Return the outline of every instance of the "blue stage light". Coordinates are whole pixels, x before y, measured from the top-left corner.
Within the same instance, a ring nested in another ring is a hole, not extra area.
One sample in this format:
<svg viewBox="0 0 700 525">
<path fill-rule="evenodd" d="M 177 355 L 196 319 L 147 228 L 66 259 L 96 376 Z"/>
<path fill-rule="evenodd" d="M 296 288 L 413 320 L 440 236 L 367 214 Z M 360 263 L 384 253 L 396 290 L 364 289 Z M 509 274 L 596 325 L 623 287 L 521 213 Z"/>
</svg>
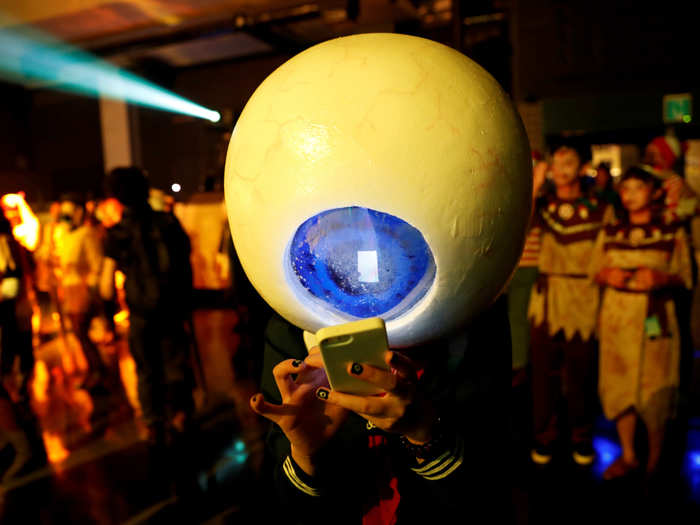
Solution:
<svg viewBox="0 0 700 525">
<path fill-rule="evenodd" d="M 596 453 L 596 461 L 593 467 L 593 472 L 600 477 L 610 464 L 621 455 L 622 451 L 621 446 L 616 442 L 606 437 L 598 436 L 593 438 L 593 446 Z"/>
<path fill-rule="evenodd" d="M 25 27 L 18 28 L 10 27 L 0 29 L 0 78 L 25 85 L 40 85 L 63 91 L 83 95 L 123 100 L 132 104 L 193 116 L 217 123 L 221 117 L 219 113 L 190 101 L 96 57 L 39 32 Z"/>
</svg>

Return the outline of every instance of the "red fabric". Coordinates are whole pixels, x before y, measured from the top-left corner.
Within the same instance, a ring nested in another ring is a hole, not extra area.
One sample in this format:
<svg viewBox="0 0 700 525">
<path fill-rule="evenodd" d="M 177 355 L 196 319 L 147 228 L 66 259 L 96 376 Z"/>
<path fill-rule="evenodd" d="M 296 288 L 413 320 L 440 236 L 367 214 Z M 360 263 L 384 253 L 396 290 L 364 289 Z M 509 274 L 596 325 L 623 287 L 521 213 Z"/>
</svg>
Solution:
<svg viewBox="0 0 700 525">
<path fill-rule="evenodd" d="M 666 164 L 665 169 L 671 168 L 674 164 L 680 154 L 680 148 L 673 144 L 665 137 L 656 137 L 651 142 L 658 149 Z"/>
<path fill-rule="evenodd" d="M 400 495 L 398 489 L 398 480 L 392 471 L 391 464 L 387 455 L 384 450 L 387 445 L 387 441 L 384 435 L 369 435 L 368 440 L 369 448 L 375 452 L 377 457 L 376 463 L 379 467 L 377 475 L 375 479 L 376 483 L 376 489 L 374 493 L 378 496 L 378 500 L 365 510 L 363 518 L 363 525 L 394 525 L 397 519 L 396 514 L 400 499 Z"/>
<path fill-rule="evenodd" d="M 400 494 L 398 490 L 398 481 L 393 471 L 389 456 L 384 452 L 388 444 L 386 437 L 382 435 L 368 435 L 368 448 L 376 454 L 375 464 L 378 465 L 377 474 L 375 478 L 377 501 L 370 504 L 363 517 L 363 525 L 395 525 L 397 518 L 396 513 L 400 500 Z M 419 369 L 416 374 L 419 380 L 422 376 L 425 369 Z"/>
</svg>

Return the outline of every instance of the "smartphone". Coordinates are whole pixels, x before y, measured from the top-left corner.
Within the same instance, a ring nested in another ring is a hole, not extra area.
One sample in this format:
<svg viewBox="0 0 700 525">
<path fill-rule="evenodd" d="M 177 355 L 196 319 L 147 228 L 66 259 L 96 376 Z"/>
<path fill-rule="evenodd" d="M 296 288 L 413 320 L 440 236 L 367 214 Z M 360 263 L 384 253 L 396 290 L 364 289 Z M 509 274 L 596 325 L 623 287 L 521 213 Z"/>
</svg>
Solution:
<svg viewBox="0 0 700 525">
<path fill-rule="evenodd" d="M 385 355 L 388 349 L 388 345 L 385 324 L 382 318 L 370 318 L 339 325 L 322 328 L 315 333 L 326 372 L 331 388 L 341 392 L 359 395 L 372 395 L 382 392 L 382 389 L 351 375 L 348 371 L 351 363 L 367 364 L 385 370 L 391 370 L 385 361 Z"/>
</svg>

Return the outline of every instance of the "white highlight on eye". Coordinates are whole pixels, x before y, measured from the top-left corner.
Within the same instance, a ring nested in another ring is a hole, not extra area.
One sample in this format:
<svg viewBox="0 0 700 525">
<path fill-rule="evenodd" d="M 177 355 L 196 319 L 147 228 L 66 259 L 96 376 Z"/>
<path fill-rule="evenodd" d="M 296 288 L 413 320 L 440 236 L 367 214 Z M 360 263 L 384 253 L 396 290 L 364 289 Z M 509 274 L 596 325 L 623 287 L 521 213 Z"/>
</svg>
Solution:
<svg viewBox="0 0 700 525">
<path fill-rule="evenodd" d="M 375 283 L 379 282 L 378 269 L 378 259 L 376 250 L 369 251 L 357 251 L 357 262 L 358 271 L 360 275 L 358 280 L 361 282 Z"/>
</svg>

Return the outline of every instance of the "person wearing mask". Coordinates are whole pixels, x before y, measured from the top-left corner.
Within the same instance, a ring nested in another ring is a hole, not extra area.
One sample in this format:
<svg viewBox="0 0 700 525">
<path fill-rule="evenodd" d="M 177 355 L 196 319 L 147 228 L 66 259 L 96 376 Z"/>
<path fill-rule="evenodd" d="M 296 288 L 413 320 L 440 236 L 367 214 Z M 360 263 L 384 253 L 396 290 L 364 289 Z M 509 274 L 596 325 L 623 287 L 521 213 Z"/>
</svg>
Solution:
<svg viewBox="0 0 700 525">
<path fill-rule="evenodd" d="M 272 422 L 268 440 L 274 489 L 268 492 L 284 523 L 446 523 L 461 515 L 476 522 L 507 522 L 510 496 L 507 452 L 511 353 L 506 298 L 501 295 L 522 253 L 532 204 L 532 169 L 527 136 L 516 112 L 496 81 L 467 57 L 435 41 L 398 34 L 364 34 L 323 42 L 287 61 L 261 84 L 246 106 L 229 143 L 225 174 L 226 202 L 234 248 L 252 285 L 276 313 L 265 332 L 261 390 L 250 399 L 251 409 Z M 379 393 L 373 396 L 331 387 L 316 342 L 321 329 L 368 317 L 368 324 L 385 327 L 388 349 L 381 347 L 373 365 L 348 351 L 338 377 L 352 378 Z"/>
<path fill-rule="evenodd" d="M 71 193 L 63 196 L 60 200 L 60 221 L 62 230 L 56 246 L 61 278 L 60 283 L 62 312 L 70 321 L 71 327 L 79 342 L 88 365 L 88 374 L 83 385 L 89 389 L 101 383 L 106 377 L 106 369 L 97 346 L 90 337 L 89 333 L 92 320 L 99 312 L 97 288 L 103 257 L 103 250 L 98 231 L 85 220 L 85 204 L 79 195 Z"/>
</svg>

